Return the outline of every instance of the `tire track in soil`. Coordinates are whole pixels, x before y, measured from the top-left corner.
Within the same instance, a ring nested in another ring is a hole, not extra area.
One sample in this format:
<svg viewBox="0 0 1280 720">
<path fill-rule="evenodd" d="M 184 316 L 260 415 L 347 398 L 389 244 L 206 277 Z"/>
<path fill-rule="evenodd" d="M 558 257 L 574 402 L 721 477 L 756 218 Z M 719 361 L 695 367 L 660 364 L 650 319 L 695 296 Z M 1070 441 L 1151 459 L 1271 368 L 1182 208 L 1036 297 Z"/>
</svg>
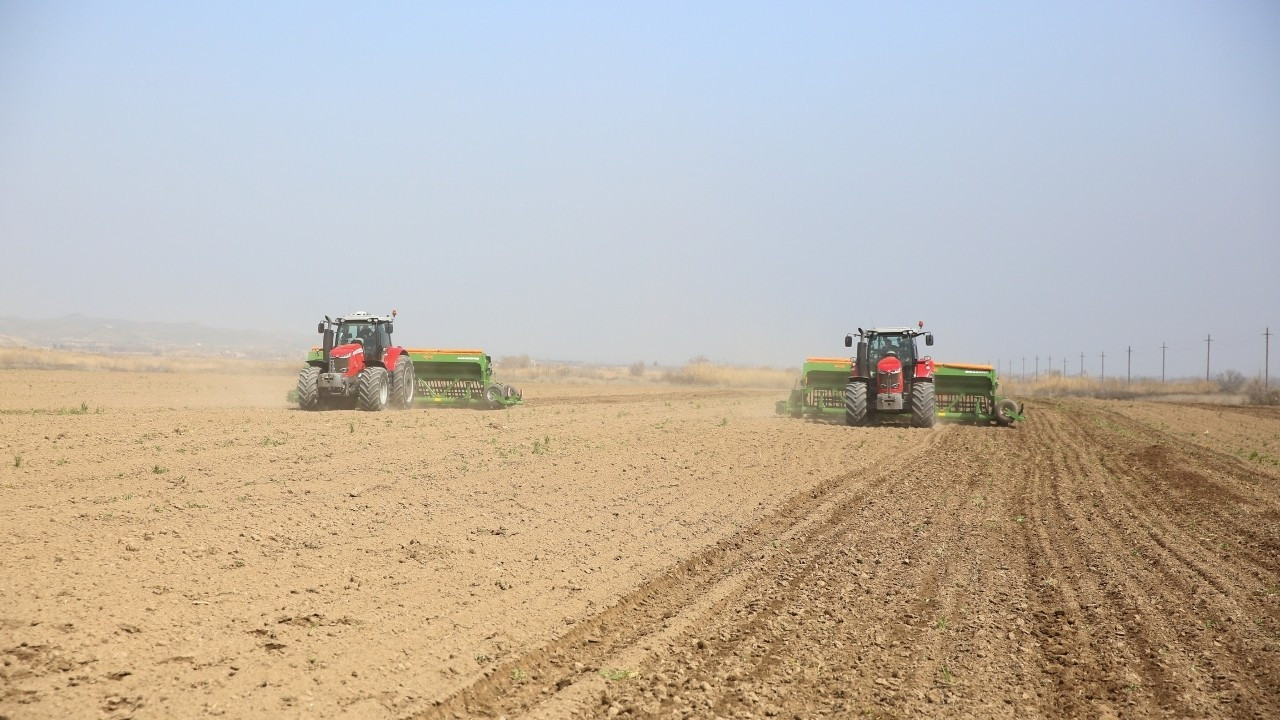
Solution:
<svg viewBox="0 0 1280 720">
<path fill-rule="evenodd" d="M 1176 449 L 1164 434 L 1117 415 L 1110 420 L 1128 434 L 1142 439 L 1141 449 L 1115 443 L 1112 438 L 1101 435 L 1091 438 L 1099 463 L 1117 482 L 1112 485 L 1131 511 L 1130 521 L 1140 528 L 1135 539 L 1156 554 L 1143 558 L 1164 573 L 1171 584 L 1185 583 L 1188 574 L 1214 590 L 1223 598 L 1264 594 L 1266 581 L 1276 577 L 1277 517 L 1275 491 L 1269 497 L 1261 491 L 1260 474 L 1237 459 L 1196 448 Z M 1248 564 L 1244 567 L 1221 562 L 1226 546 L 1218 537 L 1243 536 L 1249 541 L 1237 544 L 1234 555 Z M 1251 587 L 1240 581 L 1241 569 L 1256 581 Z M 1152 497 L 1159 497 L 1161 512 L 1149 512 Z M 1277 610 L 1259 606 L 1258 611 L 1275 617 Z M 1228 488 L 1227 484 L 1245 485 L 1244 491 Z M 1164 555 L 1170 556 L 1177 562 L 1167 563 Z"/>
<path fill-rule="evenodd" d="M 1152 486 L 1179 515 L 1207 519 L 1219 530 L 1226 529 L 1242 534 L 1250 541 L 1241 547 L 1250 553 L 1250 559 L 1259 565 L 1274 567 L 1274 559 L 1280 551 L 1280 510 L 1276 506 L 1278 495 L 1275 477 L 1236 457 L 1197 446 L 1189 446 L 1168 434 L 1115 413 L 1110 421 L 1127 433 L 1144 438 L 1146 442 L 1140 449 L 1116 448 L 1102 456 L 1109 471 L 1119 475 L 1141 476 L 1145 484 Z M 1252 516 L 1242 523 L 1242 516 Z"/>
<path fill-rule="evenodd" d="M 687 404 L 699 400 L 713 400 L 757 395 L 762 396 L 775 396 L 777 391 L 763 391 L 726 389 L 724 390 L 691 390 L 662 393 L 642 393 L 603 395 L 591 395 L 590 400 L 593 405 L 666 402 L 676 402 Z M 539 397 L 526 398 L 524 404 L 531 407 L 545 407 L 580 404 L 584 398 L 569 394 L 568 396 Z"/>
<path fill-rule="evenodd" d="M 1244 528 L 1259 516 L 1239 503 L 1256 502 L 1262 513 L 1274 513 L 1280 502 L 1239 462 L 1180 444 L 1147 425 L 1108 414 L 1099 425 L 1097 404 L 1035 403 L 1030 421 L 1014 430 L 954 426 L 920 436 L 920 445 L 865 472 L 844 473 L 624 597 L 617 605 L 548 644 L 508 662 L 419 717 L 610 717 L 874 716 L 879 717 L 1270 717 L 1280 715 L 1274 598 L 1278 562 L 1260 549 L 1275 541 L 1275 528 Z M 1211 505 L 1214 534 L 1252 532 L 1257 546 L 1225 557 L 1211 543 L 1187 538 L 1178 521 L 1203 500 Z M 1166 480 L 1172 467 L 1248 492 L 1204 497 Z M 607 681 L 595 671 L 634 670 Z M 1166 447 L 1150 466 L 1148 447 Z"/>
<path fill-rule="evenodd" d="M 1121 639 L 1128 634 L 1114 604 L 1115 597 L 1093 579 L 1117 542 L 1108 530 L 1099 531 L 1089 517 L 1080 518 L 1061 481 L 1089 481 L 1090 468 L 1084 454 L 1085 444 L 1063 425 L 1063 418 L 1055 413 L 1038 412 L 1032 427 L 1039 431 L 1041 446 L 1026 459 L 1029 492 L 1022 504 L 1035 541 L 1027 547 L 1027 569 L 1037 607 L 1032 613 L 1036 654 L 1041 672 L 1050 682 L 1043 700 L 1056 716 L 1077 717 L 1087 714 L 1112 715 L 1131 698 L 1122 698 L 1117 688 L 1126 668 L 1143 663 L 1142 654 L 1135 655 Z M 1163 685 L 1155 689 L 1158 704 L 1172 703 L 1172 696 Z M 1065 525 L 1075 538 L 1065 542 L 1061 535 Z M 1072 494 L 1079 498 L 1081 490 L 1074 486 Z M 1107 543 L 1091 539 L 1102 534 Z"/>
<path fill-rule="evenodd" d="M 1280 560 L 1275 551 L 1280 544 L 1277 507 L 1280 501 L 1274 481 L 1238 458 L 1198 446 L 1183 446 L 1163 432 L 1118 415 L 1111 421 L 1142 443 L 1116 444 L 1113 438 L 1097 437 L 1102 464 L 1124 480 L 1127 493 L 1134 503 L 1148 506 L 1150 497 L 1160 497 L 1159 511 L 1142 518 L 1149 539 L 1156 547 L 1184 563 L 1180 580 L 1168 583 L 1184 592 L 1170 595 L 1186 628 L 1180 637 L 1189 646 L 1182 654 L 1195 682 L 1205 685 L 1219 703 L 1235 703 L 1215 711 L 1237 717 L 1271 717 L 1250 707 L 1260 697 L 1274 699 L 1280 687 L 1280 673 L 1274 661 L 1257 663 L 1258 653 L 1277 650 L 1280 609 L 1265 599 L 1279 590 Z M 1246 538 L 1230 548 L 1226 539 Z"/>
<path fill-rule="evenodd" d="M 1269 406 L 1237 405 L 1224 405 L 1197 403 L 1186 403 L 1187 406 L 1215 412 L 1243 415 L 1253 418 L 1270 419 L 1275 420 L 1280 419 L 1280 408 Z"/>
<path fill-rule="evenodd" d="M 1251 598 L 1262 596 L 1262 587 L 1236 582 L 1243 568 L 1223 563 L 1219 553 L 1206 543 L 1178 543 L 1184 535 L 1169 514 L 1181 511 L 1176 496 L 1160 486 L 1161 467 L 1135 466 L 1126 459 L 1142 455 L 1134 449 L 1151 440 L 1156 431 L 1109 415 L 1102 427 L 1120 428 L 1120 432 L 1101 432 L 1077 408 L 1068 408 L 1058 417 L 1048 415 L 1044 423 L 1054 438 L 1045 445 L 1062 449 L 1045 489 L 1053 497 L 1055 514 L 1071 519 L 1086 552 L 1077 553 L 1042 537 L 1041 547 L 1051 566 L 1072 580 L 1069 585 L 1044 582 L 1041 595 L 1045 602 L 1063 601 L 1067 617 L 1082 609 L 1086 628 L 1111 628 L 1109 642 L 1101 644 L 1093 632 L 1088 642 L 1104 671 L 1099 687 L 1086 688 L 1084 700 L 1102 697 L 1111 706 L 1144 707 L 1147 703 L 1181 717 L 1208 712 L 1243 717 L 1256 716 L 1251 700 L 1275 703 L 1275 672 L 1252 667 L 1257 652 L 1269 643 L 1246 618 L 1266 610 Z M 1094 511 L 1071 514 L 1082 488 L 1074 488 L 1068 498 L 1061 477 L 1085 480 Z M 1215 622 L 1201 615 L 1226 611 L 1237 619 L 1234 629 L 1215 628 Z M 1244 662 L 1218 649 L 1225 643 L 1243 651 Z M 1059 623 L 1045 623 L 1041 632 L 1053 636 Z M 1073 597 L 1073 588 L 1087 592 L 1083 605 Z M 1195 465 L 1189 457 L 1180 456 L 1180 463 Z M 1125 561 L 1136 555 L 1142 562 Z M 1097 408 L 1088 409 L 1096 420 Z"/>
<path fill-rule="evenodd" d="M 680 564 L 677 568 L 627 594 L 618 603 L 589 620 L 578 624 L 561 638 L 499 665 L 485 677 L 446 698 L 417 718 L 497 717 L 533 711 L 546 697 L 584 680 L 600 680 L 596 672 L 610 666 L 606 660 L 640 644 L 663 628 L 701 618 L 681 618 L 687 608 L 698 606 L 698 599 L 714 593 L 718 585 L 740 583 L 743 577 L 758 577 L 783 563 L 788 555 L 787 544 L 793 540 L 811 547 L 810 533 L 825 537 L 840 529 L 842 521 L 833 508 L 847 506 L 850 498 L 864 498 L 877 488 L 866 477 L 852 471 L 822 483 L 812 491 L 790 499 L 781 509 Z M 921 433 L 922 443 L 886 466 L 906 469 L 941 438 L 941 433 Z M 711 615 L 720 614 L 728 603 L 738 603 L 741 592 L 729 591 L 730 600 L 717 603 Z M 779 600 L 756 605 L 775 608 Z M 884 469 L 867 474 L 880 478 Z M 774 553 L 761 552 L 759 548 L 773 548 Z"/>
</svg>

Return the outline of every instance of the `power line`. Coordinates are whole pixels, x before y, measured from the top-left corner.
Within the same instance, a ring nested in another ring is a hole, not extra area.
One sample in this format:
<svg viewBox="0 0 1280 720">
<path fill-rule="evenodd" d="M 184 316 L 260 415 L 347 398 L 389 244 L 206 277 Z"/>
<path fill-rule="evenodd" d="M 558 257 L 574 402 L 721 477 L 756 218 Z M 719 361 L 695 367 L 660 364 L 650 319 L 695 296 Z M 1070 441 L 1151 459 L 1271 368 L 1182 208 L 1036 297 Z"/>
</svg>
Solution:
<svg viewBox="0 0 1280 720">
<path fill-rule="evenodd" d="M 1206 339 L 1206 374 L 1205 379 L 1207 383 L 1210 379 L 1210 354 L 1212 338 L 1210 333 Z"/>
</svg>

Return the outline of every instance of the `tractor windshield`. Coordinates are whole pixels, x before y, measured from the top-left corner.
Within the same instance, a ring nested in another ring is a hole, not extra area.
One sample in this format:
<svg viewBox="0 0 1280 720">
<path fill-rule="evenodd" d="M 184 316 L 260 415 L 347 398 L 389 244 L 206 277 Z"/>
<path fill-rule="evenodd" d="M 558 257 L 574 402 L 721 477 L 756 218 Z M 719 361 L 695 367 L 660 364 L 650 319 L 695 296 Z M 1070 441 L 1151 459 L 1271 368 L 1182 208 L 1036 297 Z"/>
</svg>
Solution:
<svg viewBox="0 0 1280 720">
<path fill-rule="evenodd" d="M 377 334 L 375 326 L 371 323 L 346 323 L 341 326 L 336 339 L 336 344 L 341 345 L 351 343 L 360 339 L 365 346 L 370 346 Z"/>
<path fill-rule="evenodd" d="M 912 362 L 916 357 L 914 338 L 905 335 L 893 334 L 882 334 L 871 337 L 869 345 L 869 354 L 872 362 L 876 363 L 882 358 L 891 354 L 901 360 L 904 364 Z"/>
</svg>

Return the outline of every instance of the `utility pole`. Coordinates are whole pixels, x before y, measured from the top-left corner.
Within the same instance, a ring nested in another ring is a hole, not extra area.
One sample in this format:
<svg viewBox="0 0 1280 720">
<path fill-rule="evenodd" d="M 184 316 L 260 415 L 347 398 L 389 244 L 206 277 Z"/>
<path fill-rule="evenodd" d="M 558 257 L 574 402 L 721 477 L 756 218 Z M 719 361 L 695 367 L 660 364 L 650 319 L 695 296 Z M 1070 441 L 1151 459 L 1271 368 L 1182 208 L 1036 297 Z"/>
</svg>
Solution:
<svg viewBox="0 0 1280 720">
<path fill-rule="evenodd" d="M 1264 372 L 1264 391 L 1269 389 L 1269 339 L 1271 335 L 1268 325 L 1263 335 L 1265 339 Z"/>
<path fill-rule="evenodd" d="M 1101 354 L 1101 381 L 1104 388 L 1105 388 L 1105 350 Z"/>
<path fill-rule="evenodd" d="M 1131 346 L 1128 346 L 1127 351 L 1128 358 L 1127 359 L 1127 365 L 1126 384 L 1131 384 L 1131 362 L 1132 350 Z"/>
<path fill-rule="evenodd" d="M 1048 374 L 1052 372 L 1052 368 L 1053 366 L 1052 361 L 1052 357 L 1050 354 L 1047 359 L 1046 368 L 1046 373 Z"/>
<path fill-rule="evenodd" d="M 1166 383 L 1165 382 L 1165 360 L 1167 345 L 1162 341 L 1161 349 L 1162 351 L 1162 384 Z"/>
<path fill-rule="evenodd" d="M 1212 338 L 1210 333 L 1206 339 L 1206 382 L 1210 381 L 1210 355 Z"/>
<path fill-rule="evenodd" d="M 1039 366 L 1039 359 L 1038 354 L 1035 359 L 1035 378 L 1038 382 Z"/>
<path fill-rule="evenodd" d="M 1025 357 L 1024 355 L 1021 360 L 1022 364 L 1021 378 L 1025 380 L 1025 372 L 1026 368 Z"/>
<path fill-rule="evenodd" d="M 1081 351 L 1080 358 L 1080 376 L 1083 377 L 1084 373 L 1084 363 L 1085 353 Z"/>
<path fill-rule="evenodd" d="M 1067 360 L 1065 356 L 1063 358 L 1063 370 L 1062 372 L 1064 379 L 1067 375 Z"/>
</svg>

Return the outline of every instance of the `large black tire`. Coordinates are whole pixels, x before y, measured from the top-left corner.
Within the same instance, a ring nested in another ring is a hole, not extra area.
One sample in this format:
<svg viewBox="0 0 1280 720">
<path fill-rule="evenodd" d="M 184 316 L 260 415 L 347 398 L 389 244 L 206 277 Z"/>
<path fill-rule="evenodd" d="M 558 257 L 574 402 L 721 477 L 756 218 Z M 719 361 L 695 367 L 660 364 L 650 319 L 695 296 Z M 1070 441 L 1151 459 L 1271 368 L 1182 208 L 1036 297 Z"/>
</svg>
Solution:
<svg viewBox="0 0 1280 720">
<path fill-rule="evenodd" d="M 845 386 L 844 395 L 846 414 L 846 423 L 851 426 L 865 426 L 869 420 L 867 390 L 867 384 L 854 381 Z"/>
<path fill-rule="evenodd" d="M 367 367 L 358 375 L 357 398 L 357 408 L 364 411 L 380 411 L 386 408 L 389 403 L 390 395 L 388 372 L 382 367 Z"/>
<path fill-rule="evenodd" d="M 391 396 L 394 407 L 401 409 L 412 408 L 415 391 L 416 380 L 414 367 L 410 358 L 402 355 L 398 360 L 392 376 Z"/>
<path fill-rule="evenodd" d="M 320 372 L 319 368 L 314 366 L 307 366 L 299 374 L 296 390 L 300 409 L 309 411 L 319 409 L 320 404 L 319 400 L 318 379 Z"/>
<path fill-rule="evenodd" d="M 917 382 L 912 384 L 910 401 L 911 423 L 913 427 L 929 428 L 935 425 L 937 416 L 934 387 L 931 382 Z"/>
<path fill-rule="evenodd" d="M 1018 408 L 1016 403 L 1010 399 L 1006 398 L 999 401 L 995 407 L 995 416 L 998 423 L 1004 426 L 1009 426 L 1013 424 L 1018 413 Z"/>
</svg>

